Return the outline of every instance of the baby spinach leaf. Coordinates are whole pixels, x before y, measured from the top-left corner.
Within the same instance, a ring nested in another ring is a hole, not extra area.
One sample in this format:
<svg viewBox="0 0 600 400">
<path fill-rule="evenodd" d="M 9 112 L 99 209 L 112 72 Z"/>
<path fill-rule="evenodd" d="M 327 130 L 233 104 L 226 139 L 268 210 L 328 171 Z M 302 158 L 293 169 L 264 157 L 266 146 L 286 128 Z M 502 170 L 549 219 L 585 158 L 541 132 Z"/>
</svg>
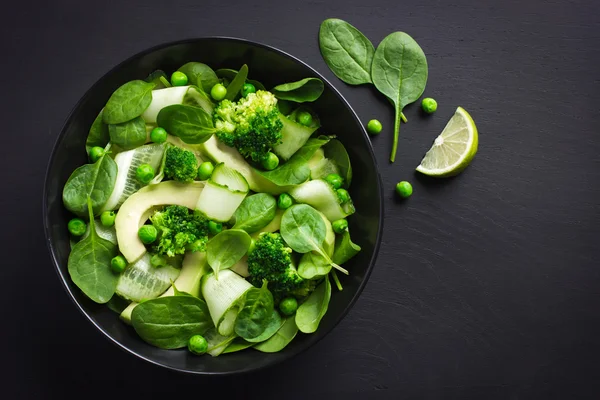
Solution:
<svg viewBox="0 0 600 400">
<path fill-rule="evenodd" d="M 188 105 L 178 104 L 169 106 L 160 110 L 157 117 L 157 122 L 158 126 L 162 127 L 169 133 L 180 138 L 184 142 L 188 144 L 200 144 L 207 140 L 216 132 L 211 115 L 201 108 Z"/>
<path fill-rule="evenodd" d="M 343 81 L 348 84 L 355 85 L 371 83 L 371 66 L 375 50 L 373 45 L 370 40 L 363 35 L 358 29 L 343 20 L 332 18 L 322 22 L 319 33 L 319 42 L 322 55 L 325 61 L 334 74 Z"/>
<path fill-rule="evenodd" d="M 324 84 L 319 78 L 307 78 L 294 82 L 282 84 L 274 87 L 271 91 L 278 99 L 293 101 L 299 103 L 316 101 L 320 97 L 324 90 Z"/>
<path fill-rule="evenodd" d="M 331 139 L 324 147 L 325 156 L 335 162 L 339 170 L 340 175 L 344 180 L 344 187 L 348 188 L 350 186 L 352 179 L 352 169 L 350 159 L 348 154 L 344 146 L 340 141 L 336 139 Z"/>
<path fill-rule="evenodd" d="M 265 280 L 261 288 L 251 288 L 246 292 L 244 304 L 237 317 L 235 324 L 235 333 L 244 339 L 250 341 L 260 336 L 266 329 L 271 321 L 274 309 L 274 302 L 273 297 L 267 287 L 268 282 Z"/>
<path fill-rule="evenodd" d="M 257 344 L 253 348 L 259 351 L 267 353 L 273 353 L 281 351 L 284 348 L 294 339 L 298 332 L 298 328 L 294 318 L 290 317 L 291 318 L 287 318 L 279 330 L 270 338 L 264 342 Z"/>
<path fill-rule="evenodd" d="M 167 88 L 172 86 L 168 80 L 167 76 L 165 72 L 161 70 L 157 70 L 153 72 L 145 79 L 146 82 L 155 84 L 154 90 L 159 89 Z"/>
<path fill-rule="evenodd" d="M 108 155 L 104 155 L 93 164 L 86 164 L 76 169 L 71 175 L 67 181 L 63 189 L 63 203 L 68 210 L 79 216 L 85 216 L 87 212 L 88 202 L 90 197 L 94 214 L 98 214 L 101 208 L 109 198 L 114 188 L 117 175 L 117 166 L 114 160 Z"/>
<path fill-rule="evenodd" d="M 248 74 L 248 67 L 245 63 L 237 73 L 227 88 L 227 93 L 225 98 L 233 101 L 236 97 L 240 91 L 246 81 Z"/>
<path fill-rule="evenodd" d="M 222 354 L 226 354 L 241 351 L 253 346 L 255 344 L 254 343 L 246 341 L 246 340 L 240 338 L 236 338 L 223 350 Z"/>
<path fill-rule="evenodd" d="M 109 143 L 110 139 L 109 132 L 109 128 L 107 124 L 103 123 L 102 116 L 102 109 L 92 124 L 91 128 L 90 128 L 86 142 L 86 150 L 89 155 L 91 148 L 96 146 L 104 148 Z"/>
<path fill-rule="evenodd" d="M 90 224 L 90 235 L 74 245 L 68 259 L 68 270 L 72 280 L 83 293 L 96 303 L 103 304 L 108 302 L 113 296 L 115 292 L 119 276 L 113 273 L 110 265 L 111 259 L 117 255 L 118 251 L 117 246 L 109 241 L 101 238 L 96 234 L 95 223 Z M 89 196 L 86 201 L 90 221 L 94 221 L 92 205 L 92 201 Z"/>
<path fill-rule="evenodd" d="M 219 80 L 212 68 L 205 64 L 198 62 L 188 62 L 177 70 L 187 74 L 189 84 L 197 86 L 201 88 L 204 92 L 209 93 L 211 89 L 215 84 L 219 83 Z"/>
<path fill-rule="evenodd" d="M 402 109 L 407 105 L 417 100 L 425 90 L 428 74 L 428 69 L 426 57 L 422 49 L 412 37 L 402 32 L 394 32 L 382 40 L 375 52 L 371 70 L 373 82 L 378 90 L 393 102 L 395 110 L 394 136 L 390 161 L 394 162 L 396 154 Z"/>
<path fill-rule="evenodd" d="M 323 281 L 310 295 L 306 301 L 299 306 L 295 316 L 295 322 L 301 332 L 306 333 L 312 333 L 316 331 L 321 320 L 327 311 L 331 295 L 331 285 L 327 276 Z"/>
<path fill-rule="evenodd" d="M 118 314 L 121 314 L 131 303 L 131 301 L 124 299 L 117 295 L 113 295 L 111 299 L 106 303 L 107 307 L 112 311 Z"/>
<path fill-rule="evenodd" d="M 252 240 L 246 231 L 239 229 L 230 229 L 221 232 L 208 241 L 206 250 L 207 256 L 207 261 L 213 270 L 216 278 L 220 270 L 228 269 L 239 261 L 247 252 L 250 246 Z"/>
<path fill-rule="evenodd" d="M 109 129 L 110 139 L 112 143 L 120 147 L 124 150 L 130 150 L 143 145 L 147 139 L 147 134 L 145 122 L 141 117 L 137 117 L 129 121 L 119 124 L 113 124 L 109 125 Z"/>
<path fill-rule="evenodd" d="M 140 80 L 135 80 L 127 83 L 118 88 L 110 97 L 103 111 L 103 121 L 107 124 L 120 124 L 131 120 L 141 115 L 148 107 L 152 100 L 152 91 L 155 87 L 155 83 L 150 83 Z"/>
<path fill-rule="evenodd" d="M 228 86 L 230 82 L 234 79 L 238 71 L 231 69 L 220 69 L 216 71 L 216 75 L 224 80 L 225 86 Z M 266 90 L 265 86 L 260 82 L 256 80 L 250 79 L 246 79 L 246 82 L 251 84 L 255 86 L 256 90 Z"/>
<path fill-rule="evenodd" d="M 319 254 L 314 252 L 308 252 L 303 255 L 300 261 L 298 268 L 298 273 L 302 278 L 307 279 L 314 279 L 323 276 L 327 275 L 332 269 L 331 264 L 323 257 Z"/>
<path fill-rule="evenodd" d="M 244 230 L 248 233 L 253 233 L 261 229 L 270 223 L 275 217 L 277 209 L 277 202 L 272 195 L 265 193 L 259 193 L 247 197 L 244 199 L 234 214 L 235 222 L 233 229 L 240 229 Z"/>
<path fill-rule="evenodd" d="M 304 204 L 297 204 L 287 209 L 283 214 L 280 228 L 281 234 L 286 243 L 295 251 L 301 253 L 307 253 L 311 251 L 316 251 L 325 255 L 322 245 L 326 235 L 326 226 L 320 214 L 315 209 L 308 205 Z"/>
<path fill-rule="evenodd" d="M 349 260 L 357 254 L 361 249 L 361 247 L 351 241 L 349 230 L 345 230 L 341 235 L 336 235 L 335 250 L 332 258 L 334 262 L 341 265 Z"/>
<path fill-rule="evenodd" d="M 144 301 L 135 307 L 132 312 L 131 321 L 136 333 L 146 342 L 157 347 L 165 349 L 174 349 L 186 346 L 190 337 L 197 334 L 204 335 L 213 325 L 207 305 L 203 300 L 192 296 L 166 296 Z"/>
<path fill-rule="evenodd" d="M 265 329 L 261 334 L 253 339 L 247 339 L 248 342 L 255 343 L 259 343 L 269 339 L 279 330 L 285 321 L 281 317 L 278 312 L 274 308 L 273 312 Z"/>
</svg>

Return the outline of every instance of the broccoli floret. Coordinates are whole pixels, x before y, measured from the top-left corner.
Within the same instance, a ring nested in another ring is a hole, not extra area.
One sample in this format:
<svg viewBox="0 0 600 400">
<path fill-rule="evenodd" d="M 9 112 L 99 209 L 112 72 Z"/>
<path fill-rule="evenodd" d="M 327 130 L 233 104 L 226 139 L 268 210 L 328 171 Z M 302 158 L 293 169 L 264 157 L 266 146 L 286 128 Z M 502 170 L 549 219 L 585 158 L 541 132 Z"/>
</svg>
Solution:
<svg viewBox="0 0 600 400">
<path fill-rule="evenodd" d="M 265 160 L 273 146 L 281 143 L 283 125 L 279 118 L 279 112 L 277 106 L 277 100 L 273 94 L 267 91 L 260 90 L 255 93 L 250 93 L 236 103 L 226 100 L 222 101 L 215 109 L 213 115 L 218 138 L 230 147 L 234 147 L 245 157 L 259 163 Z"/>
<path fill-rule="evenodd" d="M 260 287 L 265 278 L 268 282 L 268 287 L 275 297 L 279 299 L 289 295 L 294 295 L 300 297 L 304 296 L 311 292 L 314 288 L 314 283 L 299 276 L 291 257 L 292 250 L 288 247 L 279 233 L 264 233 L 256 240 L 254 248 L 248 257 L 248 271 L 250 275 L 248 279 L 254 286 Z"/>
<path fill-rule="evenodd" d="M 196 158 L 192 152 L 175 146 L 169 146 L 167 150 L 164 170 L 165 176 L 170 179 L 183 182 L 189 182 L 193 181 L 197 174 L 198 163 Z"/>
<path fill-rule="evenodd" d="M 183 254 L 187 251 L 205 251 L 208 238 L 208 219 L 198 214 L 192 212 L 186 207 L 175 205 L 171 205 L 160 211 L 155 212 L 150 218 L 153 225 L 159 232 L 158 240 L 154 246 L 154 252 L 172 257 L 178 254 Z"/>
</svg>

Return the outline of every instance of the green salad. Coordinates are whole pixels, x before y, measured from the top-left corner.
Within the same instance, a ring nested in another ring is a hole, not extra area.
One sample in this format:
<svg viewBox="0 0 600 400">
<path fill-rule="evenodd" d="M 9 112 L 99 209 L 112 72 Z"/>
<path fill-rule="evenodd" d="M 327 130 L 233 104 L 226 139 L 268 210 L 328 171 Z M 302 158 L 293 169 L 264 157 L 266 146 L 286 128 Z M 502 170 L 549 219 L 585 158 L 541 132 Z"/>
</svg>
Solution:
<svg viewBox="0 0 600 400">
<path fill-rule="evenodd" d="M 312 77 L 275 86 L 267 91 L 263 84 L 249 78 L 248 67 L 215 70 L 203 63 L 189 62 L 169 77 L 162 71 L 155 71 L 143 80 L 133 80 L 116 89 L 91 125 L 85 146 L 90 162 L 74 170 L 63 189 L 63 205 L 74 215 L 67 225 L 72 238 L 68 269 L 72 281 L 88 298 L 113 310 L 148 344 L 165 349 L 188 348 L 192 354 L 220 355 L 250 348 L 263 352 L 280 352 L 299 333 L 314 333 L 327 310 L 333 285 L 342 290 L 339 275 L 351 273 L 343 265 L 361 250 L 351 239 L 347 217 L 356 212 L 349 191 L 352 178 L 350 159 L 343 144 L 332 135 L 325 134 L 311 105 L 324 91 L 323 81 Z"/>
</svg>

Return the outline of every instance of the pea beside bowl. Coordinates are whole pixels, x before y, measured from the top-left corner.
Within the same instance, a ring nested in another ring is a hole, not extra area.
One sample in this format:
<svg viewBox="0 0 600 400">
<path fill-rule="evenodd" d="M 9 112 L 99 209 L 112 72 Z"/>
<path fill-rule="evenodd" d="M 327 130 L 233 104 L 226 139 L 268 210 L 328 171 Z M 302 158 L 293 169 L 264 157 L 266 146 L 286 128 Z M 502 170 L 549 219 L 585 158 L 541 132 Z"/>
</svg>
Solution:
<svg viewBox="0 0 600 400">
<path fill-rule="evenodd" d="M 164 44 L 139 53 L 115 67 L 96 82 L 77 104 L 67 119 L 53 149 L 47 171 L 43 199 L 43 215 L 45 232 L 52 260 L 61 281 L 76 306 L 99 331 L 121 348 L 149 362 L 178 371 L 209 375 L 230 374 L 257 370 L 290 358 L 311 346 L 328 334 L 346 314 L 358 298 L 368 279 L 377 257 L 383 224 L 383 203 L 381 181 L 369 139 L 355 112 L 337 90 L 320 74 L 302 61 L 278 49 L 265 45 L 240 39 L 215 37 L 194 39 Z M 321 119 L 323 133 L 336 135 L 344 144 L 350 156 L 354 174 L 350 192 L 357 210 L 350 220 L 353 241 L 362 246 L 362 251 L 345 265 L 351 274 L 341 278 L 345 290 L 340 292 L 334 289 L 328 311 L 316 332 L 309 335 L 299 334 L 283 351 L 271 354 L 248 350 L 213 358 L 209 356 L 195 356 L 186 350 L 164 350 L 150 346 L 141 340 L 132 328 L 119 320 L 118 315 L 103 305 L 99 305 L 90 300 L 72 283 L 67 270 L 67 262 L 70 249 L 67 222 L 71 216 L 62 205 L 62 188 L 73 170 L 86 162 L 85 143 L 89 127 L 114 90 L 127 81 L 144 78 L 154 70 L 173 71 L 188 61 L 201 61 L 215 68 L 237 68 L 247 63 L 252 78 L 261 81 L 268 89 L 279 83 L 295 81 L 308 77 L 319 77 L 325 84 L 324 94 L 312 105 Z"/>
</svg>

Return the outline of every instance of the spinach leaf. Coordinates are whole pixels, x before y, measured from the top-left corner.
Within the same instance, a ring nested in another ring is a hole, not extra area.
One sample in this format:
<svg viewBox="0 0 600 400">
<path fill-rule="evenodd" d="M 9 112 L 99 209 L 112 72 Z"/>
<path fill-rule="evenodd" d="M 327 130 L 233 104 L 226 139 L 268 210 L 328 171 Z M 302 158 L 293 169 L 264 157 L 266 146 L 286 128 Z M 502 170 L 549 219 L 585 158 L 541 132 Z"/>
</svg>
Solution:
<svg viewBox="0 0 600 400">
<path fill-rule="evenodd" d="M 213 325 L 207 305 L 203 300 L 192 296 L 166 296 L 144 301 L 134 308 L 131 317 L 133 327 L 138 335 L 146 342 L 157 347 L 165 349 L 174 349 L 186 346 L 190 337 L 197 334 L 204 335 Z"/>
<path fill-rule="evenodd" d="M 155 83 L 150 83 L 140 80 L 135 80 L 127 83 L 118 88 L 110 97 L 103 111 L 103 121 L 107 124 L 120 124 L 131 120 L 141 115 L 148 107 L 152 100 L 152 91 L 155 87 Z"/>
<path fill-rule="evenodd" d="M 263 333 L 253 339 L 247 339 L 248 342 L 255 343 L 259 343 L 269 339 L 280 329 L 285 321 L 281 317 L 278 312 L 274 309 L 272 314 L 266 327 Z"/>
<path fill-rule="evenodd" d="M 227 88 L 227 93 L 225 98 L 232 101 L 234 100 L 240 91 L 246 81 L 248 74 L 248 67 L 245 63 L 240 69 Z"/>
<path fill-rule="evenodd" d="M 320 97 L 324 90 L 324 84 L 319 78 L 306 78 L 296 82 L 281 84 L 270 90 L 279 99 L 293 101 L 299 103 L 316 101 Z"/>
<path fill-rule="evenodd" d="M 347 230 L 340 235 L 336 235 L 335 249 L 332 258 L 334 262 L 341 265 L 349 260 L 357 254 L 361 250 L 360 246 L 352 242 L 349 231 Z"/>
<path fill-rule="evenodd" d="M 290 317 L 291 318 L 287 318 L 279 330 L 270 338 L 264 342 L 258 344 L 253 347 L 255 349 L 262 352 L 269 353 L 279 352 L 284 348 L 294 339 L 298 332 L 298 328 L 294 318 Z"/>
<path fill-rule="evenodd" d="M 107 124 L 103 123 L 102 118 L 102 114 L 103 113 L 102 109 L 92 124 L 91 128 L 90 128 L 86 142 L 86 150 L 89 155 L 91 148 L 96 146 L 104 148 L 109 143 L 110 139 L 109 132 L 109 128 Z"/>
<path fill-rule="evenodd" d="M 103 304 L 108 302 L 113 296 L 115 292 L 119 276 L 113 273 L 110 265 L 111 259 L 117 255 L 118 249 L 116 245 L 107 240 L 103 239 L 97 235 L 94 223 L 90 223 L 90 235 L 74 245 L 68 259 L 68 271 L 73 282 L 87 296 L 96 303 Z M 87 208 L 90 221 L 94 221 L 94 217 L 91 198 L 87 196 Z"/>
<path fill-rule="evenodd" d="M 216 132 L 211 115 L 201 108 L 188 105 L 177 104 L 162 108 L 158 114 L 157 119 L 158 126 L 162 127 L 169 133 L 180 138 L 184 142 L 188 144 L 200 144 L 207 140 Z"/>
<path fill-rule="evenodd" d="M 131 303 L 131 301 L 124 299 L 117 295 L 113 295 L 111 299 L 106 303 L 107 307 L 112 311 L 120 315 Z"/>
<path fill-rule="evenodd" d="M 99 213 L 99 211 L 109 198 L 114 188 L 117 175 L 117 166 L 114 160 L 108 155 L 104 155 L 93 164 L 86 164 L 76 169 L 71 175 L 67 181 L 63 189 L 63 203 L 68 210 L 79 216 L 85 216 L 87 212 L 88 202 L 90 197 L 94 215 Z"/>
<path fill-rule="evenodd" d="M 319 42 L 322 55 L 325 61 L 334 74 L 340 79 L 348 84 L 355 85 L 371 83 L 371 68 L 373 57 L 375 50 L 373 45 L 370 40 L 363 35 L 358 29 L 343 20 L 332 18 L 322 22 L 319 33 Z"/>
<path fill-rule="evenodd" d="M 394 32 L 383 39 L 376 50 L 374 56 L 371 70 L 373 82 L 378 90 L 392 101 L 395 107 L 395 113 L 394 136 L 390 161 L 394 162 L 396 154 L 402 109 L 407 105 L 417 100 L 422 94 L 426 85 L 428 74 L 428 69 L 426 57 L 423 51 L 414 39 L 404 32 Z"/>
<path fill-rule="evenodd" d="M 331 285 L 327 276 L 323 281 L 310 295 L 306 301 L 299 306 L 295 316 L 295 322 L 301 332 L 306 333 L 312 333 L 316 331 L 321 320 L 327 311 L 331 295 Z"/>
<path fill-rule="evenodd" d="M 147 134 L 145 122 L 141 117 L 137 117 L 129 121 L 119 124 L 113 124 L 109 125 L 109 129 L 110 139 L 112 143 L 120 147 L 124 150 L 130 150 L 143 145 L 147 139 Z"/>
<path fill-rule="evenodd" d="M 250 288 L 245 294 L 245 299 L 244 304 L 237 316 L 235 323 L 235 333 L 244 339 L 250 341 L 260 336 L 266 329 L 271 321 L 274 309 L 274 299 L 267 287 L 268 282 L 265 279 L 261 288 Z"/>
<path fill-rule="evenodd" d="M 169 81 L 165 72 L 161 70 L 157 70 L 148 75 L 149 76 L 144 80 L 149 83 L 153 83 L 155 85 L 154 90 L 159 89 L 167 88 L 172 86 Z"/>
<path fill-rule="evenodd" d="M 224 80 L 225 86 L 228 86 L 235 77 L 238 71 L 231 69 L 220 69 L 216 71 L 216 75 Z M 255 86 L 256 90 L 266 90 L 265 86 L 260 82 L 256 80 L 250 79 L 246 79 L 246 82 L 251 84 Z M 229 83 L 225 82 L 228 81 Z"/>
<path fill-rule="evenodd" d="M 253 346 L 255 344 L 240 338 L 237 338 L 231 342 L 223 351 L 222 354 L 226 354 L 241 351 Z"/>
<path fill-rule="evenodd" d="M 233 229 L 240 229 L 244 230 L 248 233 L 253 233 L 261 229 L 270 223 L 275 217 L 277 209 L 277 202 L 272 195 L 265 193 L 259 193 L 247 197 L 244 199 L 234 214 L 235 222 Z"/>
<path fill-rule="evenodd" d="M 208 241 L 206 250 L 208 262 L 214 272 L 216 278 L 220 270 L 228 269 L 239 261 L 247 252 L 250 246 L 252 240 L 246 231 L 238 229 L 230 229 L 221 232 Z"/>
<path fill-rule="evenodd" d="M 320 137 L 317 139 L 309 139 L 304 146 L 297 151 L 287 162 L 271 171 L 261 171 L 255 168 L 254 171 L 276 185 L 281 186 L 296 185 L 306 182 L 310 177 L 310 169 L 308 162 L 317 150 L 329 141 L 329 137 Z"/>
<path fill-rule="evenodd" d="M 344 146 L 340 141 L 336 139 L 332 139 L 324 146 L 324 150 L 325 156 L 335 162 L 339 170 L 340 175 L 344 180 L 344 187 L 348 188 L 350 186 L 352 179 L 352 169 L 350 159 L 348 154 Z"/>
<path fill-rule="evenodd" d="M 188 78 L 189 84 L 197 86 L 201 88 L 205 93 L 209 93 L 212 87 L 220 81 L 214 71 L 208 65 L 198 62 L 188 62 L 177 70 L 186 74 Z"/>
<path fill-rule="evenodd" d="M 332 269 L 331 264 L 324 258 L 320 254 L 313 252 L 308 252 L 303 255 L 300 261 L 298 268 L 298 273 L 302 278 L 307 279 L 313 279 L 327 275 Z"/>
</svg>

